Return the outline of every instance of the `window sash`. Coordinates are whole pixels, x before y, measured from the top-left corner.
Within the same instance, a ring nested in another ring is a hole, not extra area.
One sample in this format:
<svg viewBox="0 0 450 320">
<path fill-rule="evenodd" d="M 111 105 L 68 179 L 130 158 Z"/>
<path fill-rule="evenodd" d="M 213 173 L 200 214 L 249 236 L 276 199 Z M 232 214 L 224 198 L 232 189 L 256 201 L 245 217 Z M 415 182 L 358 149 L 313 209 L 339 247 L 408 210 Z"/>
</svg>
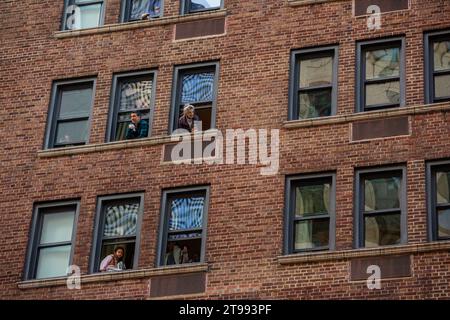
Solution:
<svg viewBox="0 0 450 320">
<path fill-rule="evenodd" d="M 432 78 L 432 82 L 431 87 L 433 88 L 432 91 L 433 102 L 441 102 L 450 100 L 450 92 L 448 96 L 438 97 L 436 97 L 435 86 L 435 81 L 436 77 L 441 76 L 450 75 L 450 70 L 440 70 L 438 71 L 433 71 Z"/>
<path fill-rule="evenodd" d="M 405 177 L 406 175 L 405 168 L 401 167 L 397 168 L 388 168 L 382 171 L 374 170 L 374 172 L 357 172 L 359 184 L 357 191 L 358 198 L 356 200 L 358 209 L 357 218 L 355 225 L 358 229 L 355 239 L 357 248 L 365 248 L 366 237 L 365 230 L 365 219 L 368 217 L 374 217 L 384 215 L 400 215 L 400 242 L 403 243 L 407 241 L 405 237 L 407 232 L 406 227 L 407 229 L 404 207 L 406 199 Z M 400 207 L 380 210 L 369 211 L 365 211 L 365 181 L 368 180 L 384 178 L 391 178 L 393 177 L 397 177 L 401 179 L 400 186 L 400 197 L 399 199 Z"/>
<path fill-rule="evenodd" d="M 298 219 L 294 219 L 292 226 L 293 230 L 291 251 L 294 253 L 306 252 L 319 251 L 329 250 L 331 246 L 331 240 L 332 242 L 331 236 L 332 232 L 331 231 L 332 226 L 331 224 L 332 222 L 331 215 L 321 215 L 323 216 L 312 218 Z M 297 222 L 305 221 L 309 221 L 316 220 L 323 220 L 327 219 L 329 223 L 328 226 L 329 226 L 328 233 L 328 245 L 311 248 L 297 249 L 295 247 L 295 239 L 296 235 L 295 228 Z"/>
<path fill-rule="evenodd" d="M 359 74 L 359 91 L 360 98 L 357 102 L 358 106 L 360 103 L 359 110 L 363 112 L 396 107 L 400 107 L 402 104 L 404 92 L 402 81 L 404 81 L 404 52 L 403 39 L 383 42 L 376 44 L 370 44 L 362 45 L 358 51 L 360 65 L 356 67 L 359 68 L 358 74 Z M 400 68 L 398 76 L 390 76 L 372 79 L 366 79 L 366 53 L 370 51 L 389 49 L 394 49 L 399 48 Z M 400 93 L 400 103 L 391 103 L 371 105 L 367 105 L 366 86 L 370 84 L 381 84 L 387 82 L 394 82 L 399 81 Z"/>
<path fill-rule="evenodd" d="M 292 94 L 290 101 L 289 120 L 301 120 L 304 118 L 300 118 L 299 105 L 300 105 L 299 96 L 300 93 L 304 93 L 311 92 L 322 89 L 322 90 L 331 89 L 331 117 L 336 113 L 337 103 L 337 88 L 338 76 L 337 72 L 338 56 L 338 50 L 336 46 L 331 48 L 318 48 L 309 52 L 295 52 L 292 54 L 291 73 L 291 85 L 290 94 Z M 323 58 L 325 57 L 331 57 L 333 62 L 332 71 L 332 80 L 331 84 L 307 87 L 300 87 L 300 67 L 301 61 L 319 58 Z M 312 119 L 311 117 L 306 119 Z"/>
</svg>

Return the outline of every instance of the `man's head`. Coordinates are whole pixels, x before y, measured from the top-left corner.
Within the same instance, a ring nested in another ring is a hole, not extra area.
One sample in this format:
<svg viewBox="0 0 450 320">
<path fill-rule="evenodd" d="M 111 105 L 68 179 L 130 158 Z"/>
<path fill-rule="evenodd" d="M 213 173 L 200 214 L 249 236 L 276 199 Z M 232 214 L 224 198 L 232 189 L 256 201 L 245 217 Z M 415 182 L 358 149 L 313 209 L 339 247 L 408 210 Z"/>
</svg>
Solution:
<svg viewBox="0 0 450 320">
<path fill-rule="evenodd" d="M 137 112 L 132 112 L 130 116 L 131 120 L 132 123 L 134 124 L 138 124 L 140 120 L 140 114 Z"/>
<path fill-rule="evenodd" d="M 183 109 L 183 113 L 187 118 L 192 119 L 194 116 L 195 107 L 193 105 L 187 104 L 186 104 Z"/>
</svg>

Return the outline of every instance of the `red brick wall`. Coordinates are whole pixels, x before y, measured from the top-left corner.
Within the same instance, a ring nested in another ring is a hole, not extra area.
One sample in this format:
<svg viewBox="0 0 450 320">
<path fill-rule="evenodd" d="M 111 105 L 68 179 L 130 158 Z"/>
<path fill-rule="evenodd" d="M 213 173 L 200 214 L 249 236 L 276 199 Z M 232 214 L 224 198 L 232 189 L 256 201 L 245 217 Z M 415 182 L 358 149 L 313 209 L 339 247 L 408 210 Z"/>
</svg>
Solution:
<svg viewBox="0 0 450 320">
<path fill-rule="evenodd" d="M 57 40 L 52 34 L 60 28 L 63 1 L 37 0 L 20 1 L 2 0 L 0 4 L 2 50 L 0 54 L 1 91 L 0 128 L 2 150 L 0 175 L 1 209 L 0 242 L 3 246 L 3 266 L 0 270 L 0 298 L 43 299 L 80 298 L 148 298 L 148 279 L 84 285 L 82 290 L 69 291 L 64 287 L 21 290 L 16 285 L 22 278 L 33 204 L 42 201 L 81 198 L 81 206 L 73 261 L 87 274 L 91 249 L 97 195 L 145 191 L 139 267 L 152 268 L 156 259 L 161 190 L 165 188 L 203 184 L 211 184 L 206 260 L 212 268 L 208 273 L 206 298 L 448 298 L 450 273 L 450 254 L 446 252 L 413 255 L 413 278 L 387 281 L 381 290 L 368 290 L 364 284 L 349 283 L 348 260 L 281 266 L 275 258 L 282 254 L 283 234 L 284 179 L 287 174 L 336 171 L 336 246 L 338 250 L 351 249 L 353 241 L 353 204 L 354 168 L 390 164 L 407 164 L 408 220 L 408 243 L 426 242 L 425 161 L 450 157 L 449 122 L 445 112 L 416 115 L 412 116 L 412 136 L 349 143 L 349 123 L 286 130 L 282 125 L 287 118 L 290 50 L 322 45 L 339 44 L 338 115 L 353 114 L 355 106 L 355 41 L 390 36 L 406 36 L 406 106 L 424 104 L 423 65 L 423 31 L 450 28 L 450 2 L 443 0 L 411 0 L 412 10 L 384 14 L 382 30 L 368 31 L 365 18 L 352 18 L 352 1 L 340 1 L 291 8 L 285 0 L 248 1 L 224 0 L 227 11 L 227 35 L 219 37 L 173 42 L 173 24 Z M 89 143 L 104 143 L 113 73 L 150 68 L 159 70 L 152 135 L 167 135 L 174 65 L 220 60 L 220 73 L 216 124 L 217 128 L 280 128 L 280 172 L 277 176 L 262 177 L 257 166 L 160 165 L 162 145 L 149 146 L 51 158 L 38 158 L 37 153 L 43 146 L 52 81 L 96 75 L 97 83 Z M 119 20 L 120 0 L 108 0 L 105 23 L 115 23 Z M 179 11 L 178 0 L 165 0 L 164 16 L 177 16 Z"/>
</svg>

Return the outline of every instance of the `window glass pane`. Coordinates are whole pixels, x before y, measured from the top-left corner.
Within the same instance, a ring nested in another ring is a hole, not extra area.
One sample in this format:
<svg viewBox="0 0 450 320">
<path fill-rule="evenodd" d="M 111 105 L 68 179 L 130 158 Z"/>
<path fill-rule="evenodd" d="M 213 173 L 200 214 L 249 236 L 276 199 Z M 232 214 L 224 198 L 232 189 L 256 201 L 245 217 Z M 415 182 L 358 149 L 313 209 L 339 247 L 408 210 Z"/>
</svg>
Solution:
<svg viewBox="0 0 450 320">
<path fill-rule="evenodd" d="M 81 20 L 80 24 L 80 28 L 87 28 L 98 27 L 100 24 L 101 4 L 94 4 L 92 5 L 88 5 L 80 6 L 80 17 Z"/>
<path fill-rule="evenodd" d="M 59 116 L 60 119 L 74 118 L 77 117 L 89 117 L 92 101 L 92 88 L 85 88 L 87 89 L 69 90 L 63 90 L 61 93 L 61 102 Z"/>
<path fill-rule="evenodd" d="M 328 246 L 329 242 L 329 219 L 316 219 L 312 220 L 300 221 L 295 224 L 295 242 L 294 246 L 296 250 L 306 249 L 310 249 L 318 247 Z"/>
<path fill-rule="evenodd" d="M 187 239 L 189 240 L 168 241 L 164 258 L 163 265 L 171 265 L 189 263 L 200 262 L 201 252 L 201 239 Z"/>
<path fill-rule="evenodd" d="M 397 81 L 393 82 L 389 82 L 377 84 L 366 85 L 366 105 L 369 106 L 373 105 L 394 104 L 400 104 L 400 83 Z"/>
<path fill-rule="evenodd" d="M 88 135 L 88 120 L 79 120 L 81 121 L 62 122 L 58 123 L 57 131 L 56 136 L 56 144 L 68 144 L 82 142 L 86 142 Z"/>
<path fill-rule="evenodd" d="M 400 244 L 401 238 L 400 218 L 400 214 L 392 214 L 388 215 L 378 215 L 370 217 L 365 217 L 365 247 L 375 247 L 379 246 Z"/>
<path fill-rule="evenodd" d="M 321 214 L 327 214 L 329 211 L 330 195 L 330 191 L 331 185 L 328 183 L 322 184 L 308 185 L 300 186 L 296 188 L 296 196 L 295 215 L 298 217 L 302 217 Z"/>
<path fill-rule="evenodd" d="M 132 236 L 136 234 L 136 228 L 139 211 L 139 203 L 128 204 L 114 205 L 106 206 L 105 211 L 105 222 L 103 235 L 106 237 Z"/>
<path fill-rule="evenodd" d="M 366 79 L 370 79 L 381 78 L 391 76 L 400 76 L 400 48 L 391 48 L 389 49 L 383 49 L 377 50 L 367 51 L 365 55 L 366 63 Z"/>
<path fill-rule="evenodd" d="M 134 265 L 134 261 L 135 243 L 134 241 L 127 242 L 123 242 L 105 241 L 102 246 L 102 249 L 100 257 L 100 263 L 107 256 L 114 253 L 114 251 L 117 247 L 121 247 L 124 249 L 124 253 L 122 261 L 124 265 L 124 269 L 133 269 Z M 100 268 L 100 264 L 98 267 Z"/>
<path fill-rule="evenodd" d="M 43 220 L 40 244 L 45 244 L 61 242 L 71 241 L 72 237 L 73 226 L 74 220 L 74 212 L 68 212 L 54 213 L 50 214 L 46 214 L 43 216 Z"/>
<path fill-rule="evenodd" d="M 203 225 L 203 217 L 204 197 L 190 197 L 188 198 L 178 198 L 170 200 L 170 206 L 169 231 L 177 230 L 194 229 L 201 229 Z"/>
<path fill-rule="evenodd" d="M 307 92 L 303 92 L 299 94 L 299 115 L 300 119 L 314 118 L 318 117 L 329 116 L 331 115 L 331 97 L 332 89 L 316 90 Z"/>
<path fill-rule="evenodd" d="M 323 57 L 321 58 L 310 59 L 300 60 L 300 88 L 304 88 L 325 85 L 332 85 L 333 65 L 333 57 Z"/>
<path fill-rule="evenodd" d="M 191 0 L 190 3 L 190 10 L 193 11 L 211 8 L 215 8 L 220 7 L 221 3 L 221 0 Z"/>
<path fill-rule="evenodd" d="M 436 202 L 439 204 L 450 203 L 450 172 L 437 171 L 436 176 L 436 191 L 437 189 L 436 198 Z"/>
<path fill-rule="evenodd" d="M 438 210 L 438 231 L 439 237 L 450 237 L 450 209 L 446 209 L 442 210 Z"/>
<path fill-rule="evenodd" d="M 141 19 L 142 14 L 146 13 L 148 4 L 150 0 L 131 0 L 131 5 L 130 20 L 137 20 Z"/>
<path fill-rule="evenodd" d="M 439 70 L 449 70 L 450 68 L 450 41 L 445 41 L 441 42 L 435 42 L 433 46 L 434 50 L 434 70 L 438 71 Z"/>
<path fill-rule="evenodd" d="M 369 211 L 389 209 L 395 209 L 400 208 L 401 186 L 401 177 L 389 177 L 387 178 L 382 178 L 366 179 L 364 183 L 365 199 L 364 197 L 365 205 L 365 211 Z"/>
<path fill-rule="evenodd" d="M 36 279 L 45 278 L 63 276 L 67 275 L 67 270 L 70 261 L 70 257 L 71 245 L 63 246 L 49 248 L 44 248 L 39 251 Z"/>
<path fill-rule="evenodd" d="M 449 75 L 435 76 L 435 82 L 434 86 L 435 90 L 435 97 L 438 98 L 446 97 L 450 97 L 450 73 Z"/>
<path fill-rule="evenodd" d="M 120 87 L 120 95 L 119 110 L 145 109 L 149 109 L 151 104 L 152 84 L 152 80 L 144 80 L 138 81 L 134 80 L 132 81 L 121 82 Z"/>
<path fill-rule="evenodd" d="M 183 75 L 182 80 L 181 104 L 189 103 L 193 103 L 203 101 L 213 101 L 214 76 L 214 72 L 205 72 L 203 73 L 187 74 Z"/>
</svg>

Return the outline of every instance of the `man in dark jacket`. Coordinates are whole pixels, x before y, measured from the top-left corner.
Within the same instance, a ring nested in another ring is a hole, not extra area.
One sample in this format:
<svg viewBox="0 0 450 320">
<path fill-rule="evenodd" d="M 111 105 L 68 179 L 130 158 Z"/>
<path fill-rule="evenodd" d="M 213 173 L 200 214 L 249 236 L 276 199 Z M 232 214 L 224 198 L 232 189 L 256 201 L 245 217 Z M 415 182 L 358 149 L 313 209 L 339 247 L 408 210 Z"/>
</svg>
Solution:
<svg viewBox="0 0 450 320">
<path fill-rule="evenodd" d="M 195 123 L 200 121 L 200 119 L 195 113 L 195 109 L 193 105 L 187 104 L 186 104 L 183 109 L 183 116 L 180 117 L 178 121 L 178 129 L 184 129 L 190 131 L 188 132 L 193 132 L 193 130 L 199 130 L 197 126 L 199 124 Z"/>
<path fill-rule="evenodd" d="M 145 120 L 141 120 L 140 116 L 141 115 L 136 112 L 132 112 L 130 116 L 132 124 L 129 124 L 126 134 L 126 139 L 130 139 L 143 138 L 147 137 L 148 133 L 148 122 Z"/>
</svg>

